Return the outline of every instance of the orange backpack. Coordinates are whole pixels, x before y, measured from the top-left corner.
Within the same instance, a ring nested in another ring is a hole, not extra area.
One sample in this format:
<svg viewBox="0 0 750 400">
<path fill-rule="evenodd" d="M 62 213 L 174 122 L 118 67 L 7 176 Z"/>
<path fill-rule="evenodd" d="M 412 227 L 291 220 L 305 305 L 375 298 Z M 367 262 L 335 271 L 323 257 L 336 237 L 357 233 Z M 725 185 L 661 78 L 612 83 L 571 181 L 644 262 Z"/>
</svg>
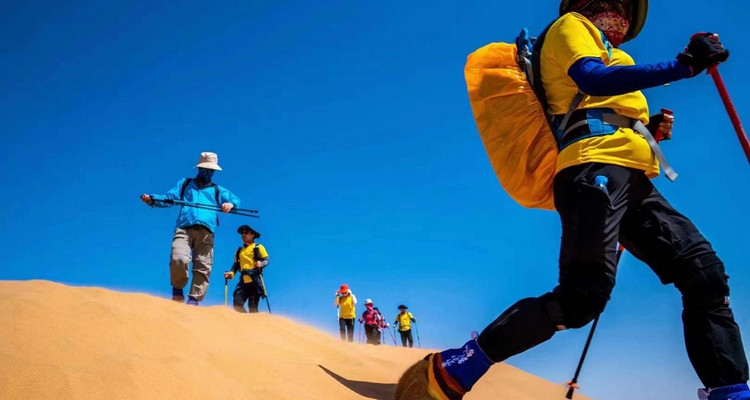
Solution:
<svg viewBox="0 0 750 400">
<path fill-rule="evenodd" d="M 558 149 L 548 121 L 548 117 L 532 86 L 533 74 L 527 78 L 527 74 L 531 74 L 531 48 L 535 39 L 529 39 L 525 28 L 519 37 L 527 42 L 517 40 L 518 44 L 492 43 L 480 48 L 468 56 L 464 72 L 470 101 L 476 123 L 483 143 L 491 164 L 503 188 L 517 202 L 524 207 L 554 210 L 553 186 Z M 519 55 L 518 46 L 524 46 Z"/>
</svg>

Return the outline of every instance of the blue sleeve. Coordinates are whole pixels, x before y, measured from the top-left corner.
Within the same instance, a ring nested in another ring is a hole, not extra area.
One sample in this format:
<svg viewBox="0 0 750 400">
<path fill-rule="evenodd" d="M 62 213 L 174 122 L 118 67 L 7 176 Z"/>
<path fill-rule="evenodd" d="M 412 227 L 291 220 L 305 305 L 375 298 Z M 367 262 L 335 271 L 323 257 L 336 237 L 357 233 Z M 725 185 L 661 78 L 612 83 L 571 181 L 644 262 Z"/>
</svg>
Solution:
<svg viewBox="0 0 750 400">
<path fill-rule="evenodd" d="M 630 66 L 615 66 L 609 67 L 605 66 L 601 59 L 593 57 L 585 57 L 575 62 L 569 69 L 568 74 L 584 94 L 595 96 L 608 96 L 619 95 L 662 85 L 689 77 L 693 74 L 690 67 L 675 60 L 649 64 L 642 64 Z"/>
<path fill-rule="evenodd" d="M 232 192 L 221 186 L 217 186 L 219 187 L 219 196 L 220 202 L 219 206 L 224 203 L 229 203 L 233 204 L 234 208 L 238 208 L 240 203 L 240 199 L 232 193 Z"/>
<path fill-rule="evenodd" d="M 180 197 L 180 191 L 185 180 L 184 178 L 178 181 L 175 187 L 171 189 L 164 195 L 150 195 L 154 201 L 153 205 L 156 207 L 164 208 L 173 206 L 173 204 L 168 204 L 163 202 L 163 200 L 178 200 Z"/>
</svg>

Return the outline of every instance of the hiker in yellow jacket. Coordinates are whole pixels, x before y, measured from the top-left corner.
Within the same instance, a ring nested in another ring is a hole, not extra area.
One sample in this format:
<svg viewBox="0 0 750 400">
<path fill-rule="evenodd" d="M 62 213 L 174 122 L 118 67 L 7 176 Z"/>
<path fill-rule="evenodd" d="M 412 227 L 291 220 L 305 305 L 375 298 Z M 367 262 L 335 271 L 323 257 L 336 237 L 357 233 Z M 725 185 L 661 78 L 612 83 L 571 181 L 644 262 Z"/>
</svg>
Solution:
<svg viewBox="0 0 750 400">
<path fill-rule="evenodd" d="M 265 285 L 262 275 L 263 269 L 269 265 L 268 253 L 262 244 L 255 243 L 255 239 L 260 238 L 260 233 L 247 225 L 241 225 L 237 231 L 241 236 L 244 245 L 236 250 L 235 255 L 235 259 L 231 270 L 224 273 L 226 279 L 233 279 L 236 273 L 240 272 L 240 278 L 234 291 L 233 296 L 233 306 L 236 311 L 244 313 L 246 312 L 244 305 L 247 301 L 249 313 L 257 313 L 260 299 L 266 296 Z"/>
<path fill-rule="evenodd" d="M 400 334 L 403 347 L 407 347 L 407 341 L 408 343 L 408 347 L 413 347 L 414 340 L 411 329 L 411 324 L 412 322 L 416 323 L 418 321 L 414 317 L 412 313 L 407 311 L 408 307 L 402 304 L 397 307 L 401 311 L 396 317 L 394 324 L 398 326 L 398 330 Z"/>
<path fill-rule="evenodd" d="M 352 343 L 354 339 L 354 323 L 356 316 L 356 307 L 357 301 L 356 297 L 349 288 L 348 284 L 342 284 L 339 290 L 335 292 L 334 306 L 338 308 L 338 318 L 341 340 L 347 340 Z"/>
<path fill-rule="evenodd" d="M 456 348 L 430 354 L 406 371 L 397 385 L 396 400 L 435 399 L 460 400 L 492 365 L 549 340 L 557 331 L 585 326 L 603 311 L 615 283 L 618 242 L 652 269 L 664 284 L 674 284 L 682 295 L 685 342 L 690 361 L 709 394 L 708 400 L 749 400 L 748 367 L 738 326 L 729 305 L 729 290 L 724 265 L 695 225 L 671 206 L 649 180 L 659 174 L 661 153 L 655 139 L 671 137 L 673 118 L 661 112 L 650 117 L 647 102 L 641 90 L 698 75 L 703 70 L 726 60 L 729 55 L 714 33 L 695 34 L 676 59 L 652 64 L 637 64 L 619 46 L 638 35 L 645 22 L 649 0 L 561 0 L 559 17 L 536 42 L 532 64 L 538 61 L 543 92 L 540 98 L 553 118 L 552 125 L 559 151 L 553 188 L 554 206 L 561 218 L 562 230 L 558 284 L 550 293 L 518 301 L 485 328 L 479 336 Z M 674 178 L 674 173 L 661 162 L 665 175 Z"/>
</svg>

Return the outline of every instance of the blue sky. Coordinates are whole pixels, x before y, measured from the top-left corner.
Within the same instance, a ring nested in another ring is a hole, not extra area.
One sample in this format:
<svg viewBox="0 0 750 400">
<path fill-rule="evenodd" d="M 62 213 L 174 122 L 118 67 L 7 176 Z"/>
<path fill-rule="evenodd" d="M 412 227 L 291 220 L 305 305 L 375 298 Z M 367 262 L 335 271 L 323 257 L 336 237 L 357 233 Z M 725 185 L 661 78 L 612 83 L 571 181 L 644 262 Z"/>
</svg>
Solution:
<svg viewBox="0 0 750 400">
<path fill-rule="evenodd" d="M 322 2 L 253 0 L 217 2 L 73 1 L 4 2 L 0 7 L 0 128 L 4 141 L 0 182 L 5 189 L 0 224 L 4 260 L 0 280 L 43 279 L 169 296 L 168 258 L 176 209 L 150 209 L 138 201 L 141 193 L 164 193 L 182 177 L 191 176 L 200 151 L 217 151 L 223 170 L 214 179 L 242 198 L 242 207 L 261 210 L 262 220 L 225 215 L 216 234 L 215 272 L 228 269 L 239 240 L 235 227 L 247 222 L 261 232 L 272 262 L 266 274 L 272 310 L 336 334 L 337 324 L 331 296 L 341 283 L 348 282 L 362 303 L 369 296 L 391 320 L 399 303 L 406 303 L 418 319 L 421 345 L 437 348 L 459 345 L 519 298 L 540 295 L 555 285 L 560 229 L 557 213 L 520 208 L 502 191 L 492 171 L 474 125 L 463 79 L 463 65 L 469 52 L 491 41 L 511 41 L 522 26 L 538 33 L 556 14 L 557 2 L 534 0 L 523 2 Z M 652 108 L 669 107 L 676 112 L 674 139 L 662 147 L 681 177 L 673 184 L 660 177 L 655 183 L 675 207 L 693 219 L 724 260 L 731 278 L 733 306 L 745 338 L 750 337 L 750 273 L 746 268 L 749 168 L 711 79 L 703 76 L 646 91 Z M 585 394 L 601 399 L 692 399 L 699 384 L 686 357 L 682 337 L 679 293 L 672 287 L 663 287 L 646 266 L 627 254 L 622 259 L 618 282 L 580 378 Z M 750 119 L 750 87 L 747 82 L 749 3 L 735 0 L 654 3 L 641 36 L 622 47 L 639 62 L 655 62 L 675 57 L 695 31 L 717 30 L 732 56 L 720 70 L 740 115 Z M 570 380 L 589 328 L 563 333 L 508 362 L 554 382 Z M 223 303 L 220 277 L 210 287 L 206 304 Z"/>
</svg>

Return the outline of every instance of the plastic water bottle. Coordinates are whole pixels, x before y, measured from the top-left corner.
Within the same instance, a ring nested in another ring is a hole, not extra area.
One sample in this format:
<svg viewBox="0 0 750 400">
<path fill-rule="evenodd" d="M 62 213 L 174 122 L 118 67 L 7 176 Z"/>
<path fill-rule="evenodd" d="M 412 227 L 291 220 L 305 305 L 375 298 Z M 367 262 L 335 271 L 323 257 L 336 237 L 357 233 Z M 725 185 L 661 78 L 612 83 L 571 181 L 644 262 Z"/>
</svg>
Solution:
<svg viewBox="0 0 750 400">
<path fill-rule="evenodd" d="M 601 175 L 597 175 L 594 180 L 594 185 L 601 189 L 604 193 L 609 194 L 608 191 L 607 187 L 608 179 L 606 176 Z"/>
</svg>

